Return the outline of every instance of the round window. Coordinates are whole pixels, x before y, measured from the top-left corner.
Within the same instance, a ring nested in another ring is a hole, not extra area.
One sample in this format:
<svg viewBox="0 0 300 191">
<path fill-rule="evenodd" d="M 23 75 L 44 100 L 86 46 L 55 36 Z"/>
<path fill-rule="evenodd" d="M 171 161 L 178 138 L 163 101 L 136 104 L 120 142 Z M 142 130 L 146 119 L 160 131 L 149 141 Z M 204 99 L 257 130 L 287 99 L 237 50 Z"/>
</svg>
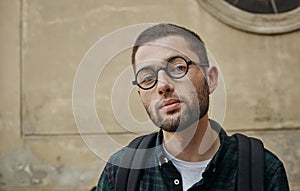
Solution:
<svg viewBox="0 0 300 191">
<path fill-rule="evenodd" d="M 229 25 L 236 28 L 250 32 L 260 33 L 265 34 L 272 34 L 283 33 L 292 31 L 296 30 L 300 28 L 300 9 L 299 4 L 300 0 L 198 0 L 199 3 L 213 15 L 220 20 Z"/>
</svg>

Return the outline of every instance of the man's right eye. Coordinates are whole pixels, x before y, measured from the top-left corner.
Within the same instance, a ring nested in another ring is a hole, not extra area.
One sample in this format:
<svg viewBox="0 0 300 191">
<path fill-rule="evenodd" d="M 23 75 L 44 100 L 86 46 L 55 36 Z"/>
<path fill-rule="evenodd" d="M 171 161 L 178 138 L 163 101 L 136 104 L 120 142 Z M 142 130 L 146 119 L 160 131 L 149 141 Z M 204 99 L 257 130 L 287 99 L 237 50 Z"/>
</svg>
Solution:
<svg viewBox="0 0 300 191">
<path fill-rule="evenodd" d="M 143 78 L 141 82 L 143 84 L 147 84 L 152 83 L 155 79 L 155 77 L 153 76 L 147 76 Z"/>
</svg>

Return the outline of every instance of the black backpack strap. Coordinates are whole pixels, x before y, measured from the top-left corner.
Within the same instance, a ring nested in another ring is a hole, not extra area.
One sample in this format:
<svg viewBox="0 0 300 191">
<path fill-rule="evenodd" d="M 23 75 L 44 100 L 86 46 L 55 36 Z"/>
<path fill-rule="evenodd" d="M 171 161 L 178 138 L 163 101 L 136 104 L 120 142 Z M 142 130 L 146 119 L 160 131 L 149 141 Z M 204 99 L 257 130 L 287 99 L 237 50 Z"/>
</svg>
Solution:
<svg viewBox="0 0 300 191">
<path fill-rule="evenodd" d="M 251 189 L 250 170 L 251 172 L 250 163 L 250 143 L 249 138 L 243 135 L 239 134 L 235 134 L 236 137 L 238 142 L 238 165 L 237 184 L 237 191 L 250 191 Z"/>
<path fill-rule="evenodd" d="M 135 150 L 125 148 L 124 153 L 120 161 L 120 165 L 119 166 L 116 175 L 115 186 L 115 190 L 118 191 L 125 191 L 127 186 L 128 178 L 128 177 L 130 170 L 129 168 L 123 168 L 125 167 L 129 167 L 132 165 L 132 161 L 135 154 Z M 137 148 L 142 140 L 143 138 L 144 137 L 139 137 L 135 139 L 126 147 L 131 148 Z"/>
<path fill-rule="evenodd" d="M 237 188 L 238 191 L 263 191 L 264 187 L 264 161 L 265 163 L 264 154 L 264 150 L 263 143 L 259 140 L 254 138 L 250 138 L 244 135 L 240 134 L 234 134 L 238 142 L 238 165 Z"/>
<path fill-rule="evenodd" d="M 251 186 L 253 191 L 263 191 L 264 189 L 264 175 L 265 159 L 264 148 L 263 143 L 259 140 L 254 138 L 250 138 L 251 148 Z"/>
<path fill-rule="evenodd" d="M 138 190 L 140 178 L 143 172 L 143 168 L 145 164 L 146 160 L 146 159 L 151 153 L 147 152 L 147 149 L 150 148 L 154 147 L 156 138 L 157 137 L 157 133 L 152 133 L 152 134 L 144 136 L 139 137 L 135 139 L 126 147 L 123 155 L 120 162 L 120 165 L 117 171 L 115 185 L 115 190 L 118 191 L 133 191 Z"/>
</svg>

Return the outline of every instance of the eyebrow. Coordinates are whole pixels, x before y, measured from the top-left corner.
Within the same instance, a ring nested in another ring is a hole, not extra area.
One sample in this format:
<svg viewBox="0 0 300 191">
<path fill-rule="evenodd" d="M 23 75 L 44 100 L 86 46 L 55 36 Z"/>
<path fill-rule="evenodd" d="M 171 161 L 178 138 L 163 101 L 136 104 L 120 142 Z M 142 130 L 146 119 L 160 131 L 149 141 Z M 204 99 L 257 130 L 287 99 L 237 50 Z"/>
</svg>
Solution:
<svg viewBox="0 0 300 191">
<path fill-rule="evenodd" d="M 187 61 L 192 61 L 190 58 L 184 55 L 178 54 L 174 55 L 168 57 L 163 60 L 166 62 L 167 62 L 176 57 L 181 57 Z"/>
<path fill-rule="evenodd" d="M 149 59 L 145 61 L 142 62 L 144 62 L 153 61 L 159 63 L 166 63 L 170 61 L 172 59 L 176 57 L 181 57 L 186 60 L 189 61 L 191 61 L 191 59 L 184 55 L 178 54 L 174 54 L 176 55 L 170 55 L 170 56 L 160 60 L 161 59 Z M 144 68 L 152 68 L 150 67 L 154 65 L 153 64 L 147 65 L 142 67 L 137 70 L 138 66 L 137 68 L 136 62 L 135 65 L 136 71 L 138 71 Z"/>
<path fill-rule="evenodd" d="M 161 61 L 166 63 L 170 61 L 172 59 L 176 57 L 181 57 L 187 61 L 187 62 L 191 61 L 192 62 L 200 67 L 210 66 L 207 64 L 202 64 L 194 61 L 187 56 L 183 54 L 178 54 L 180 53 L 172 55 L 171 55 L 161 60 L 157 59 L 148 59 L 150 60 L 154 60 Z M 137 70 L 136 63 L 135 64 L 135 72 L 137 72 L 141 70 L 142 69 L 147 68 L 151 68 L 152 65 L 147 65 L 143 67 L 142 67 Z"/>
</svg>

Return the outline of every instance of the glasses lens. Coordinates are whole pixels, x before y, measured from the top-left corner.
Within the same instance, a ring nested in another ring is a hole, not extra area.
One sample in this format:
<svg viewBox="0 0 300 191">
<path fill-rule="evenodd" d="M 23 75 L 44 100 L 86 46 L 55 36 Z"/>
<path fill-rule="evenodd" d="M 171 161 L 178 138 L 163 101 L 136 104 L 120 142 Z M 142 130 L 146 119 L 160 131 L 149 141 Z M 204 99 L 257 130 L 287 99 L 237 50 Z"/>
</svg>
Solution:
<svg viewBox="0 0 300 191">
<path fill-rule="evenodd" d="M 152 69 L 146 68 L 142 69 L 137 73 L 137 84 L 141 87 L 146 89 L 154 85 L 156 81 L 156 76 L 155 72 Z"/>
<path fill-rule="evenodd" d="M 187 73 L 188 69 L 188 65 L 186 61 L 182 58 L 177 57 L 177 58 L 172 59 L 168 62 L 167 69 L 168 72 L 171 77 L 176 78 L 180 78 L 184 76 Z"/>
</svg>

